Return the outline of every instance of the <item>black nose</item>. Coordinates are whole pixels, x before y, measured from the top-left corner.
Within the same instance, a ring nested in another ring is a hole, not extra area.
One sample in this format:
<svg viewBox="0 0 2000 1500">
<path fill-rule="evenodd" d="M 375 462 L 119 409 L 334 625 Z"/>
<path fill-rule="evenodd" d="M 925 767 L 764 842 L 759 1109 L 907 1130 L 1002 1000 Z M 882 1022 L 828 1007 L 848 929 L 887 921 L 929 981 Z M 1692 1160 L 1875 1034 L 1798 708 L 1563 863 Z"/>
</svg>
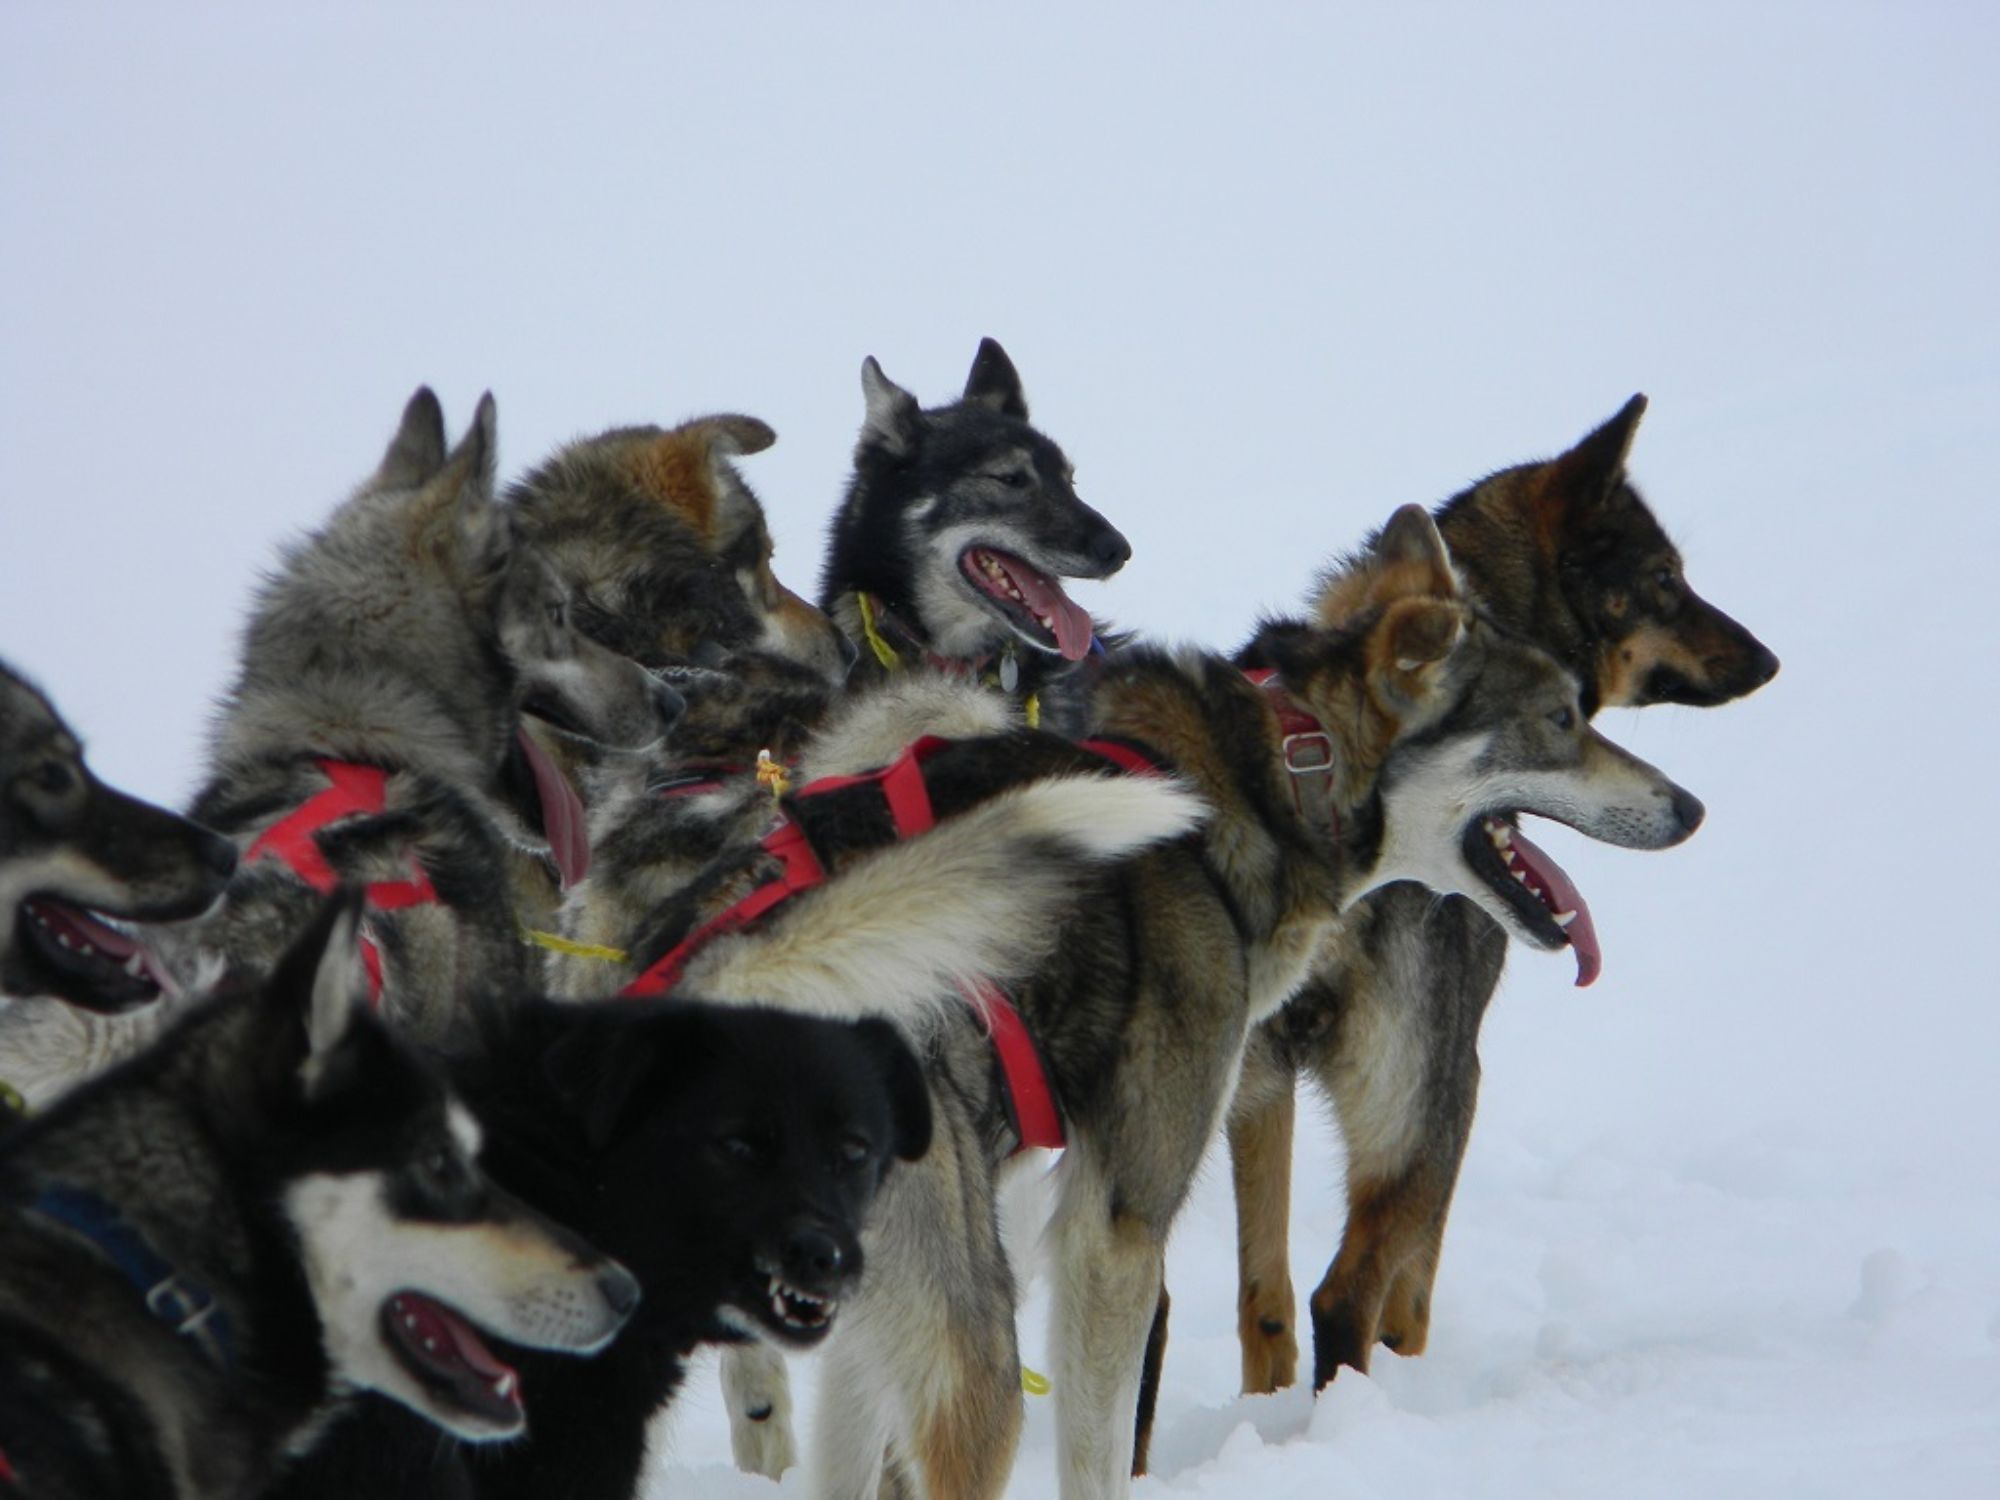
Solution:
<svg viewBox="0 0 2000 1500">
<path fill-rule="evenodd" d="M 680 720 L 686 711 L 686 700 L 676 689 L 654 678 L 651 689 L 656 713 L 664 727 L 670 728 Z"/>
<path fill-rule="evenodd" d="M 204 830 L 196 846 L 196 856 L 202 866 L 220 880 L 226 880 L 233 874 L 238 862 L 238 849 L 232 841 Z"/>
<path fill-rule="evenodd" d="M 846 1258 L 840 1244 L 831 1233 L 819 1227 L 802 1227 L 792 1231 L 783 1244 L 783 1259 L 787 1278 L 805 1286 L 821 1285 L 843 1272 Z"/>
<path fill-rule="evenodd" d="M 613 1263 L 597 1277 L 597 1287 L 604 1300 L 621 1321 L 628 1317 L 640 1302 L 642 1288 L 638 1280 L 621 1266 Z"/>
<path fill-rule="evenodd" d="M 1675 787 L 1672 799 L 1673 809 L 1685 832 L 1689 835 L 1699 827 L 1705 816 L 1705 807 L 1701 801 L 1683 788 Z"/>
<path fill-rule="evenodd" d="M 1114 528 L 1106 526 L 1092 538 L 1087 551 L 1092 560 L 1107 576 L 1119 570 L 1131 558 L 1131 547 L 1126 538 Z"/>
<path fill-rule="evenodd" d="M 1753 658 L 1751 669 L 1753 686 L 1761 686 L 1774 678 L 1780 669 L 1780 659 L 1766 647 L 1759 643 Z"/>
</svg>

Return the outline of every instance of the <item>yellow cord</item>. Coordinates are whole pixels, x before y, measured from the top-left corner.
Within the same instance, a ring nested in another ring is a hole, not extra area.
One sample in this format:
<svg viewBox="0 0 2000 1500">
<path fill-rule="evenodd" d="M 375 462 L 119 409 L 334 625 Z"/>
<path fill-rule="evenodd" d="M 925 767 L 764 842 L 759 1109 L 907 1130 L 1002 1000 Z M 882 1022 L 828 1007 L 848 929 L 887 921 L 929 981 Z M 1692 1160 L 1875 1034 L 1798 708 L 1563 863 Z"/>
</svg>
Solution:
<svg viewBox="0 0 2000 1500">
<path fill-rule="evenodd" d="M 1022 1370 L 1022 1387 L 1027 1394 L 1035 1396 L 1048 1396 L 1052 1387 L 1048 1377 L 1023 1365 Z"/>
<path fill-rule="evenodd" d="M 11 1112 L 24 1116 L 30 1113 L 29 1107 L 20 1092 L 4 1080 L 0 1080 L 0 1112 Z"/>
<path fill-rule="evenodd" d="M 869 595 L 863 592 L 856 595 L 864 637 L 882 666 L 891 673 L 903 670 L 903 662 L 882 636 L 877 628 L 873 606 Z"/>
<path fill-rule="evenodd" d="M 1024 701 L 1024 710 L 1027 726 L 1038 730 L 1040 724 L 1039 693 L 1031 693 Z"/>
<path fill-rule="evenodd" d="M 524 941 L 567 956 L 617 963 L 629 962 L 629 952 L 613 947 L 577 942 L 557 934 L 535 929 L 522 925 L 519 930 Z"/>
<path fill-rule="evenodd" d="M 775 800 L 783 798 L 790 790 L 790 777 L 785 767 L 774 759 L 768 749 L 760 750 L 756 768 L 756 775 L 758 783 L 769 788 Z"/>
</svg>

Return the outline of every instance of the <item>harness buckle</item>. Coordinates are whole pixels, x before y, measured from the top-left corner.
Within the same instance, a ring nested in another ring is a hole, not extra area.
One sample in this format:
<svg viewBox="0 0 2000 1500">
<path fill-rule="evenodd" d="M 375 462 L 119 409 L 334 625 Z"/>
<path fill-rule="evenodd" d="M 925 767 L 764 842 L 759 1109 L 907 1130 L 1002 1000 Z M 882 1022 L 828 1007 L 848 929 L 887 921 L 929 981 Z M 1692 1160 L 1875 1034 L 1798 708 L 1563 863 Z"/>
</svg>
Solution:
<svg viewBox="0 0 2000 1500">
<path fill-rule="evenodd" d="M 1281 750 L 1284 768 L 1295 777 L 1326 772 L 1333 768 L 1335 756 L 1331 735 L 1322 729 L 1288 734 L 1282 739 Z"/>
<path fill-rule="evenodd" d="M 171 1272 L 149 1288 L 144 1295 L 144 1306 L 153 1317 L 171 1325 L 177 1335 L 201 1338 L 208 1320 L 218 1311 L 215 1295 L 182 1280 L 177 1273 Z"/>
</svg>

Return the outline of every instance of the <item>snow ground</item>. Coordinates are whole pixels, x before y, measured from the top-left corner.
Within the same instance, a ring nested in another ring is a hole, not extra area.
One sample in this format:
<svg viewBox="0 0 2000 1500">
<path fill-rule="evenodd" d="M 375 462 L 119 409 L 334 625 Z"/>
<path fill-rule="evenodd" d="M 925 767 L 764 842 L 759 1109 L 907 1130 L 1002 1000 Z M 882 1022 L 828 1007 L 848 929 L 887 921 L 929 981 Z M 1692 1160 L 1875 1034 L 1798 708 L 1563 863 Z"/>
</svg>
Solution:
<svg viewBox="0 0 2000 1500">
<path fill-rule="evenodd" d="M 2000 1492 L 2000 993 L 1987 958 L 2000 701 L 1991 575 L 2000 529 L 1987 472 L 2000 445 L 2000 96 L 1990 80 L 2000 18 L 1989 6 L 1829 4 L 1359 8 L 1016 3 L 1003 9 L 594 6 L 589 22 L 512 5 L 0 7 L 0 650 L 43 677 L 110 779 L 168 801 L 187 792 L 253 574 L 370 467 L 411 387 L 433 382 L 455 424 L 493 387 L 506 468 L 519 471 L 573 432 L 733 406 L 770 419 L 781 442 L 744 466 L 773 513 L 781 574 L 807 588 L 859 417 L 863 354 L 929 400 L 956 390 L 979 335 L 1001 337 L 1092 500 L 1128 532 L 1135 562 L 1084 602 L 1143 630 L 1228 645 L 1394 507 L 1570 442 L 1641 388 L 1653 397 L 1633 472 L 1684 548 L 1695 586 L 1764 635 L 1786 665 L 1770 688 L 1729 709 L 1607 715 L 1606 730 L 1704 797 L 1711 818 L 1691 843 L 1659 859 L 1544 838 L 1590 895 L 1607 951 L 1604 979 L 1575 993 L 1560 961 L 1518 954 L 1484 1032 L 1484 1099 L 1445 1249 L 1431 1352 L 1306 1399 L 1238 1400 L 1227 1174 L 1211 1166 L 1172 1247 L 1176 1315 L 1151 1494 L 1988 1496 Z M 771 1487 L 730 1474 L 712 1380 L 697 1377 L 676 1416 L 660 1494 L 758 1497 Z M 1303 1294 L 1337 1238 L 1337 1142 L 1302 1124 L 1293 1254 Z M 1050 1413 L 1036 1401 L 1013 1495 L 1051 1493 Z"/>
</svg>

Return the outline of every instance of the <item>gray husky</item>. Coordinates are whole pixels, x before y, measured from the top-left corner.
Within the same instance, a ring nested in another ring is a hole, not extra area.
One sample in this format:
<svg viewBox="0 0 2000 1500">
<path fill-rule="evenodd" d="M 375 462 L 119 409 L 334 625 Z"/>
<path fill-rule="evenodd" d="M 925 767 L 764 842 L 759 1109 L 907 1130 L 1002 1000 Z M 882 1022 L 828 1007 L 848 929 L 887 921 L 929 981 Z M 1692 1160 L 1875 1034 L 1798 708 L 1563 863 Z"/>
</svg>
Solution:
<svg viewBox="0 0 2000 1500">
<path fill-rule="evenodd" d="M 362 949 L 382 1004 L 419 1042 L 455 1047 L 477 1021 L 475 997 L 508 994 L 536 975 L 540 963 L 522 941 L 521 907 L 553 910 L 556 888 L 580 878 L 588 859 L 581 798 L 523 722 L 607 747 L 649 748 L 668 731 L 680 699 L 640 667 L 577 631 L 564 585 L 493 495 L 495 404 L 483 397 L 467 435 L 447 454 L 440 405 L 428 389 L 415 393 L 376 472 L 313 534 L 292 548 L 255 602 L 244 634 L 240 669 L 214 730 L 209 779 L 192 815 L 236 840 L 244 854 L 219 913 L 189 930 L 181 947 L 189 969 L 203 950 L 220 956 L 228 978 L 252 980 L 270 967 L 335 882 L 360 883 L 370 898 Z M 165 1021 L 145 1011 L 118 1023 L 70 1016 L 9 1035 L 0 1051 L 0 1074 L 71 1080 L 86 1065 L 129 1053 Z"/>
<path fill-rule="evenodd" d="M 479 1170 L 480 1128 L 442 1082 L 360 1004 L 353 900 L 331 902 L 262 986 L 194 1008 L 145 1054 L 75 1091 L 0 1143 L 0 1490 L 47 1500 L 230 1500 L 263 1492 L 288 1459 L 307 1450 L 353 1392 L 378 1390 L 470 1441 L 518 1435 L 525 1422 L 518 1375 L 485 1344 L 483 1333 L 533 1347 L 589 1353 L 605 1345 L 637 1304 L 638 1285 L 625 1270 L 489 1183 Z"/>
<path fill-rule="evenodd" d="M 105 923 L 105 917 L 135 922 L 168 922 L 197 916 L 220 895 L 237 861 L 233 844 L 187 820 L 108 787 L 90 772 L 77 737 L 41 692 L 0 661 L 0 883 L 0 993 L 8 997 L 47 997 L 98 1012 L 117 1012 L 155 1000 L 173 981 L 141 938 Z"/>
<path fill-rule="evenodd" d="M 848 491 L 832 524 L 821 586 L 821 606 L 861 649 L 861 682 L 924 664 L 990 681 L 1037 716 L 1042 695 L 1094 649 L 1095 623 L 1061 588 L 1062 578 L 1103 579 L 1115 574 L 1132 555 L 1125 537 L 1076 495 L 1073 467 L 1061 447 L 1031 424 L 1020 377 L 999 343 L 982 340 L 960 399 L 926 410 L 870 357 L 861 368 L 866 408 Z"/>
<path fill-rule="evenodd" d="M 1142 1358 L 1159 1290 L 1165 1240 L 1231 1092 L 1248 1033 L 1296 991 L 1345 910 L 1369 890 L 1403 879 L 1467 894 L 1537 946 L 1565 946 L 1579 921 L 1570 884 L 1544 865 L 1507 895 L 1488 879 L 1523 811 L 1561 818 L 1592 837 L 1631 847 L 1661 848 L 1687 838 L 1702 817 L 1697 800 L 1587 727 L 1574 678 L 1546 655 L 1505 637 L 1471 607 L 1428 516 L 1409 506 L 1393 520 L 1317 620 L 1268 622 L 1242 667 L 1208 653 L 1127 647 L 1107 657 L 1091 697 L 1099 743 L 1142 745 L 1155 764 L 1173 767 L 1212 811 L 1197 832 L 1115 863 L 1073 905 L 1013 1000 L 1043 1060 L 1067 1139 L 1047 1242 L 1055 1281 L 1053 1359 L 1062 1494 L 1072 1500 L 1126 1492 Z M 899 1481 L 932 1498 L 998 1495 L 1006 1482 L 1021 1415 L 1011 1273 L 995 1224 L 994 1194 L 1015 1133 L 983 1029 L 959 1010 L 920 1033 L 933 1083 L 934 1143 L 930 1155 L 887 1183 L 868 1244 L 871 1274 L 829 1348 L 815 1433 L 817 1494 L 875 1496 L 886 1460 Z M 1055 739 L 971 740 L 938 759 L 955 784 L 1024 774 L 1039 762 L 1092 753 Z"/>
</svg>

